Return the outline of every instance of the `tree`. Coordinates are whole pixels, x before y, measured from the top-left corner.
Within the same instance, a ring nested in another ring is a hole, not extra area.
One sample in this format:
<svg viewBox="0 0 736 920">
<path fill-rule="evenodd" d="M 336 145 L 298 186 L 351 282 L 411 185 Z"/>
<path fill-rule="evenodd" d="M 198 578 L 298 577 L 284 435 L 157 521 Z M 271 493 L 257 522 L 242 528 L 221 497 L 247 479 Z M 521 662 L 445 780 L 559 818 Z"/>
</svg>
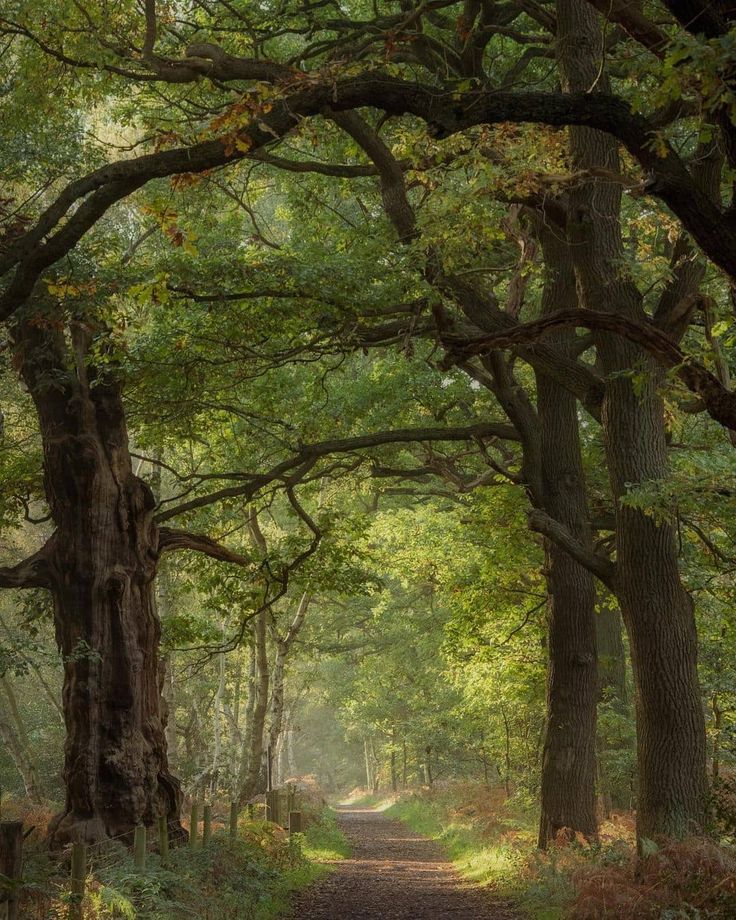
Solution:
<svg viewBox="0 0 736 920">
<path fill-rule="evenodd" d="M 692 329 L 705 269 L 684 233 L 677 240 L 660 304 L 648 315 L 641 293 L 658 278 L 637 286 L 625 263 L 620 190 L 631 187 L 666 204 L 714 265 L 736 278 L 733 217 L 719 194 L 723 168 L 706 127 L 733 160 L 728 67 L 716 47 L 729 25 L 724 11 L 669 5 L 674 20 L 661 26 L 619 4 L 605 13 L 626 30 L 603 48 L 593 6 L 560 5 L 560 29 L 546 10 L 466 4 L 459 22 L 450 3 L 378 13 L 356 4 L 343 19 L 329 8 L 197 7 L 179 23 L 152 1 L 117 5 L 114 16 L 95 16 L 108 8 L 12 3 L 0 26 L 12 45 L 2 64 L 9 81 L 26 74 L 35 95 L 53 101 L 47 132 L 69 119 L 81 126 L 83 103 L 92 98 L 111 120 L 154 138 L 140 155 L 121 158 L 80 139 L 59 155 L 4 156 L 12 200 L 3 203 L 0 314 L 13 322 L 16 361 L 37 406 L 45 452 L 47 496 L 57 530 L 44 549 L 0 574 L 3 585 L 50 588 L 67 671 L 68 777 L 91 776 L 70 798 L 68 832 L 93 839 L 165 810 L 173 818 L 178 793 L 166 770 L 157 660 L 158 629 L 151 593 L 160 553 L 191 548 L 252 571 L 249 557 L 194 532 L 169 530 L 165 522 L 225 503 L 247 502 L 279 482 L 314 543 L 321 535 L 293 490 L 334 463 L 363 465 L 374 448 L 439 439 L 477 442 L 489 466 L 471 479 L 458 474 L 455 458 L 429 456 L 421 470 L 382 468 L 381 476 L 454 478 L 462 489 L 505 475 L 530 493 L 532 526 L 543 535 L 549 563 L 551 644 L 550 712 L 574 688 L 580 719 L 566 718 L 567 738 L 549 732 L 546 789 L 567 791 L 566 804 L 546 799 L 542 841 L 569 823 L 591 836 L 592 739 L 596 699 L 592 575 L 616 593 L 631 636 L 640 705 L 643 835 L 687 831 L 703 822 L 704 739 L 696 672 L 694 615 L 680 576 L 674 525 L 631 503 L 631 491 L 666 479 L 668 446 L 658 362 L 670 366 L 720 423 L 736 425 L 728 375 L 705 367 L 718 336 L 708 318 L 705 339 Z M 238 382 L 280 365 L 399 344 L 407 353 L 425 338 L 448 352 L 440 372 L 455 364 L 494 395 L 512 421 L 398 428 L 391 419 L 381 435 L 302 438 L 320 424 L 310 418 L 295 437 L 271 441 L 277 460 L 257 455 L 255 466 L 212 462 L 181 477 L 189 494 L 156 509 L 147 485 L 133 470 L 126 426 L 125 375 L 109 315 L 80 302 L 80 291 L 100 300 L 125 299 L 124 320 L 167 333 L 147 354 L 161 354 L 163 370 L 148 405 L 193 406 L 182 427 L 225 401 L 226 375 L 247 354 Z M 513 180 L 480 182 L 484 218 L 454 236 L 423 224 L 439 169 L 470 199 L 478 163 L 498 164 L 488 131 L 510 124 L 537 126 L 531 143 L 502 165 Z M 533 257 L 510 273 L 487 237 L 502 217 L 498 202 L 522 206 L 538 217 L 547 279 L 541 320 L 520 322 Z M 602 423 L 615 519 L 616 562 L 593 550 L 582 459 L 578 403 Z M 349 283 L 303 268 L 320 243 L 306 212 L 328 206 L 337 222 L 387 213 L 395 238 L 378 235 L 353 277 L 355 233 L 328 264 Z M 283 217 L 281 188 L 268 203 L 280 233 L 272 240 L 248 200 L 220 180 L 240 167 L 311 179 L 301 195 L 301 221 Z M 143 277 L 119 296 L 119 264 L 111 270 L 102 253 L 116 233 L 110 208 L 136 193 L 129 213 L 154 223 L 133 236 L 120 262 Z M 226 226 L 272 252 L 281 273 L 273 276 L 197 212 L 235 198 L 242 216 Z M 606 66 L 626 67 L 630 40 L 652 52 L 636 73 L 655 103 L 628 87 L 611 91 Z M 690 760 L 654 783 L 667 725 Z M 584 768 L 563 786 L 555 778 L 556 747 L 574 747 Z M 108 761 L 123 764 L 111 780 L 122 792 L 117 816 L 100 817 Z M 257 620 L 265 706 L 265 611 L 274 601 L 268 585 L 262 605 L 244 615 Z M 195 226 L 232 257 L 197 259 Z M 16 83 L 7 104 L 11 125 L 32 123 Z M 109 672 L 113 641 L 107 623 L 121 623 L 127 658 Z M 380 199 L 366 183 L 340 212 L 341 182 L 379 179 Z M 557 33 L 562 91 L 541 66 Z M 521 443 L 523 456 L 488 456 L 490 439 Z M 698 106 L 707 112 L 697 150 L 688 138 L 689 120 Z M 158 230 L 185 259 L 145 250 Z M 88 718 L 84 684 L 99 681 L 92 710 L 102 701 L 110 711 Z M 183 396 L 172 368 L 195 382 L 202 396 Z M 346 305 L 359 281 L 372 280 L 365 304 Z M 560 136 L 542 127 L 569 127 L 571 162 L 566 163 Z M 583 358 L 587 340 L 569 328 L 592 328 L 595 362 Z M 559 253 L 546 230 L 550 217 L 569 245 Z M 219 651 L 236 646 L 251 629 L 244 620 Z M 377 283 L 376 259 L 392 265 L 391 283 Z M 292 241 L 309 233 L 300 274 Z M 293 567 L 287 564 L 269 587 L 283 591 Z M 315 175 L 330 183 L 315 209 Z M 705 42 L 684 32 L 694 21 L 704 24 Z M 72 253 L 82 258 L 65 277 L 61 261 Z M 162 303 L 174 299 L 169 317 L 150 319 Z M 684 688 L 676 703 L 665 696 L 671 682 Z M 474 283 L 475 274 L 500 278 L 498 284 Z M 255 318 L 241 309 L 249 300 L 259 304 Z M 693 361 L 678 342 L 687 330 Z M 550 306 L 557 293 L 566 299 L 561 313 Z M 524 167 L 544 159 L 546 175 Z M 59 79 L 63 93 L 39 92 Z M 227 47 L 201 40 L 224 35 Z M 98 726 L 116 724 L 111 739 Z M 266 318 L 276 301 L 287 308 Z M 572 270 L 581 304 L 573 302 Z M 686 36 L 687 54 L 673 45 Z"/>
</svg>

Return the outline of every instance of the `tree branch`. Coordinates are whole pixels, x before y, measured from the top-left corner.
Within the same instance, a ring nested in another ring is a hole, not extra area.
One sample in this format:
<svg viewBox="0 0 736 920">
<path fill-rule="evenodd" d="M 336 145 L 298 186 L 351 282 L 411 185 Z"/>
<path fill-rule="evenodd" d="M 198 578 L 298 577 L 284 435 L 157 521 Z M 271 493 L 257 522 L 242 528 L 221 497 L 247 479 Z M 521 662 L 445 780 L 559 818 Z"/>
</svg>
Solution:
<svg viewBox="0 0 736 920">
<path fill-rule="evenodd" d="M 477 337 L 472 339 L 456 337 L 446 332 L 442 341 L 448 349 L 452 362 L 499 348 L 509 347 L 536 340 L 552 329 L 568 326 L 576 326 L 615 333 L 640 345 L 663 365 L 673 370 L 686 387 L 701 398 L 708 414 L 726 428 L 736 431 L 736 394 L 727 388 L 718 378 L 691 356 L 682 351 L 672 339 L 654 324 L 639 322 L 620 315 L 581 309 L 556 312 L 541 319 L 512 327 L 505 331 Z"/>
<path fill-rule="evenodd" d="M 479 124 L 536 123 L 554 126 L 577 125 L 603 130 L 617 137 L 650 175 L 642 190 L 655 195 L 670 206 L 712 261 L 736 279 L 736 222 L 700 189 L 675 151 L 663 141 L 653 145 L 657 130 L 644 116 L 633 112 L 626 101 L 608 93 L 500 92 L 473 90 L 458 94 L 375 73 L 303 86 L 306 81 L 281 65 L 291 78 L 284 84 L 285 97 L 238 132 L 239 145 L 227 137 L 111 163 L 70 184 L 24 235 L 8 245 L 0 260 L 0 273 L 16 268 L 16 275 L 0 297 L 0 319 L 7 318 L 28 298 L 42 272 L 69 251 L 108 208 L 150 180 L 182 173 L 201 172 L 235 162 L 286 135 L 302 118 L 321 114 L 328 108 L 338 112 L 369 106 L 393 115 L 412 114 L 426 121 L 436 137 L 445 137 Z M 90 196 L 66 221 L 60 230 L 49 238 L 80 199 Z M 223 67 L 230 66 L 230 57 L 224 53 L 215 56 Z"/>
<path fill-rule="evenodd" d="M 16 565 L 4 567 L 0 567 L 0 588 L 18 588 L 22 589 L 39 588 L 50 588 L 52 583 L 49 561 L 50 540 L 38 551 Z"/>
<path fill-rule="evenodd" d="M 551 540 L 561 548 L 573 559 L 596 576 L 610 590 L 615 594 L 615 586 L 616 566 L 608 558 L 599 555 L 586 547 L 575 538 L 566 527 L 539 509 L 533 509 L 528 516 L 528 521 L 530 529 L 541 534 Z"/>
<path fill-rule="evenodd" d="M 157 522 L 163 522 L 186 512 L 210 505 L 227 498 L 242 497 L 248 500 L 264 487 L 278 480 L 293 484 L 303 477 L 321 457 L 336 453 L 348 453 L 389 444 L 410 443 L 433 441 L 464 441 L 487 438 L 496 438 L 518 441 L 519 437 L 514 427 L 503 423 L 484 423 L 466 427 L 450 428 L 416 428 L 398 429 L 344 439 L 336 439 L 302 446 L 289 458 L 262 474 L 241 474 L 249 480 L 244 484 L 230 487 L 190 500 L 156 515 Z"/>
<path fill-rule="evenodd" d="M 142 51 L 142 56 L 145 61 L 149 61 L 152 59 L 157 36 L 157 18 L 156 13 L 155 0 L 145 0 L 145 36 Z"/>
<path fill-rule="evenodd" d="M 245 567 L 253 566 L 254 560 L 243 554 L 231 550 L 221 544 L 217 541 L 205 535 L 182 530 L 167 528 L 160 528 L 159 533 L 159 553 L 181 550 L 189 550 L 205 554 L 215 559 Z"/>
</svg>

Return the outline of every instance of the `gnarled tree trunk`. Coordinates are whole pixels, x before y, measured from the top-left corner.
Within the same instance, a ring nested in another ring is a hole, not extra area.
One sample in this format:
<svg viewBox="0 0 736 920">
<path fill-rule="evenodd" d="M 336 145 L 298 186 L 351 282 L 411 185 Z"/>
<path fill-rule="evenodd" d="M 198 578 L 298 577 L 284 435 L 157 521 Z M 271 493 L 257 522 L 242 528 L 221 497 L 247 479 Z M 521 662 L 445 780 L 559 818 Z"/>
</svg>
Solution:
<svg viewBox="0 0 736 920">
<path fill-rule="evenodd" d="M 174 833 L 181 833 L 179 822 L 180 788 L 168 770 L 158 658 L 160 631 L 152 590 L 159 552 L 159 533 L 153 519 L 153 499 L 150 489 L 132 471 L 120 386 L 110 372 L 99 376 L 85 366 L 85 344 L 78 329 L 74 334 L 74 359 L 70 359 L 62 333 L 39 319 L 16 329 L 16 355 L 37 409 L 44 451 L 45 490 L 56 530 L 43 552 L 45 583 L 52 593 L 57 641 L 64 661 L 63 709 L 67 732 L 64 773 L 66 789 L 66 806 L 50 827 L 51 841 L 58 845 L 72 839 L 92 841 L 131 833 L 136 824 L 152 825 L 160 814 L 165 814 Z"/>
</svg>

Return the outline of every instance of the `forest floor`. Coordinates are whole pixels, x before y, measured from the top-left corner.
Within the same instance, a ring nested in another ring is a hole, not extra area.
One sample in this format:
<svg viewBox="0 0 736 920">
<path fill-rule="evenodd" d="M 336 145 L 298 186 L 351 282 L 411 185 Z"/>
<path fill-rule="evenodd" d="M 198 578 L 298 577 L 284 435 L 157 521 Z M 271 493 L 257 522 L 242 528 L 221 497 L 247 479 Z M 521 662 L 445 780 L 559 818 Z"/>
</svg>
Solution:
<svg viewBox="0 0 736 920">
<path fill-rule="evenodd" d="M 510 903 L 461 879 L 439 844 L 410 830 L 400 821 L 387 817 L 374 807 L 339 806 L 337 821 L 351 847 L 351 856 L 341 861 L 326 879 L 298 897 L 291 915 L 296 920 L 442 920 L 513 920 L 516 916 Z"/>
</svg>

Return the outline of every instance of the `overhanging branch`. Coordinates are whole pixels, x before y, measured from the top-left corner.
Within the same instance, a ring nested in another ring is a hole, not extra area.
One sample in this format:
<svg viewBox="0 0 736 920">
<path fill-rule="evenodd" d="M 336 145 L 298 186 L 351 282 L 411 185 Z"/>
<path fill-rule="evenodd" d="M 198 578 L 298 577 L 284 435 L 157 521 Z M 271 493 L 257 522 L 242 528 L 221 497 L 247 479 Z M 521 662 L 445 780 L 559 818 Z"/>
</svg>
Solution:
<svg viewBox="0 0 736 920">
<path fill-rule="evenodd" d="M 248 479 L 241 485 L 232 486 L 195 498 L 159 513 L 155 518 L 159 523 L 229 498 L 241 497 L 247 501 L 265 487 L 280 480 L 292 486 L 303 478 L 320 458 L 337 453 L 349 453 L 390 444 L 417 443 L 432 441 L 468 441 L 491 438 L 518 441 L 519 437 L 514 427 L 503 423 L 485 423 L 466 427 L 448 428 L 416 428 L 398 429 L 350 438 L 330 440 L 302 446 L 289 458 L 262 474 L 241 474 Z"/>
<path fill-rule="evenodd" d="M 491 125 L 505 122 L 584 126 L 611 133 L 627 148 L 649 175 L 644 189 L 667 203 L 714 263 L 736 278 L 736 222 L 702 191 L 672 147 L 652 143 L 657 130 L 645 117 L 633 112 L 627 101 L 608 93 L 496 92 L 481 89 L 449 93 L 432 86 L 419 84 L 373 72 L 357 76 L 313 83 L 296 74 L 279 83 L 283 96 L 268 113 L 262 113 L 237 133 L 236 144 L 232 138 L 221 138 L 109 164 L 70 184 L 27 232 L 7 247 L 0 260 L 0 272 L 17 271 L 0 298 L 0 318 L 7 318 L 29 297 L 38 278 L 46 268 L 64 256 L 112 205 L 153 179 L 184 173 L 198 173 L 241 160 L 287 134 L 302 118 L 321 114 L 327 109 L 339 112 L 370 106 L 392 115 L 412 114 L 424 120 L 437 136 L 447 136 L 476 125 Z M 88 195 L 88 199 L 70 215 L 70 210 Z"/>
<path fill-rule="evenodd" d="M 160 528 L 159 533 L 159 553 L 181 550 L 189 550 L 202 553 L 215 559 L 245 567 L 253 566 L 253 560 L 247 556 L 229 549 L 212 538 L 205 535 L 182 530 L 167 528 Z"/>
<path fill-rule="evenodd" d="M 49 542 L 40 550 L 14 566 L 0 567 L 0 588 L 18 588 L 22 589 L 41 588 L 51 588 L 51 574 L 48 559 L 48 552 Z"/>
<path fill-rule="evenodd" d="M 586 547 L 563 525 L 544 512 L 538 509 L 533 509 L 528 516 L 528 521 L 530 529 L 539 533 L 555 543 L 577 562 L 592 573 L 615 594 L 614 586 L 616 569 L 615 563 Z"/>
<path fill-rule="evenodd" d="M 708 414 L 726 428 L 736 431 L 736 394 L 730 390 L 713 374 L 691 356 L 682 351 L 672 339 L 654 324 L 636 321 L 617 314 L 579 309 L 558 312 L 532 322 L 517 325 L 503 331 L 468 339 L 446 334 L 443 341 L 453 361 L 484 353 L 493 349 L 509 347 L 536 341 L 552 329 L 570 326 L 613 332 L 639 345 L 666 367 L 672 369 L 685 386 L 702 399 Z"/>
</svg>

